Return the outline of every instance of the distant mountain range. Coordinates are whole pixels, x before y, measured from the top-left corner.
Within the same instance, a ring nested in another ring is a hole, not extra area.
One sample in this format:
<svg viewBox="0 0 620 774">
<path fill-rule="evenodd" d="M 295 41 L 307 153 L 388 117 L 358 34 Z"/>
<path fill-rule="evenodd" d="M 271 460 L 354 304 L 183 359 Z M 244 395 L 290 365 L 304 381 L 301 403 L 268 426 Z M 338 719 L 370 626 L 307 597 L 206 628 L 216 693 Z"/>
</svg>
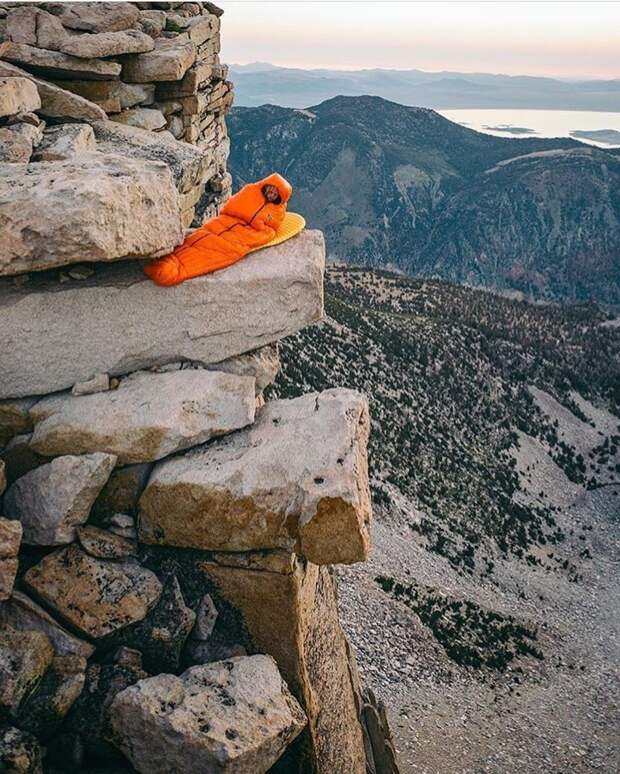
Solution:
<svg viewBox="0 0 620 774">
<path fill-rule="evenodd" d="M 620 80 L 593 80 L 572 82 L 542 77 L 497 75 L 493 74 L 376 69 L 345 71 L 326 69 L 302 69 L 278 67 L 265 63 L 256 63 L 248 65 L 231 65 L 231 77 L 235 84 L 236 104 L 240 106 L 258 106 L 266 103 L 288 107 L 304 107 L 324 101 L 338 95 L 352 96 L 375 95 L 404 104 L 440 109 L 477 108 L 514 108 L 613 111 L 620 111 Z"/>
<path fill-rule="evenodd" d="M 523 291 L 529 297 L 556 300 L 594 299 L 611 304 L 620 304 L 620 153 L 587 146 L 572 139 L 502 138 L 479 133 L 447 120 L 430 109 L 406 107 L 380 98 L 339 96 L 304 110 L 267 105 L 257 108 L 235 107 L 230 115 L 231 155 L 229 165 L 237 187 L 275 170 L 285 175 L 295 188 L 291 207 L 304 213 L 310 225 L 325 231 L 330 259 L 358 264 L 394 268 L 410 274 L 440 278 L 475 286 Z"/>
</svg>

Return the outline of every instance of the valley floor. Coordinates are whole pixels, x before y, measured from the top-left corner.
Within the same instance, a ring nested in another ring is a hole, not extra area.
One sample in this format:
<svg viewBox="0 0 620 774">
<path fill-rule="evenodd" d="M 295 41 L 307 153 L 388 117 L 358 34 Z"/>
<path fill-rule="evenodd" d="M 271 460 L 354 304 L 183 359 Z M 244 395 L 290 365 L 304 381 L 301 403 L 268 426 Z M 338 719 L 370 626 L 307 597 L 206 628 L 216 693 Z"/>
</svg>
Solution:
<svg viewBox="0 0 620 774">
<path fill-rule="evenodd" d="M 504 588 L 463 579 L 441 560 L 419 548 L 404 527 L 400 533 L 392 526 L 376 522 L 374 551 L 370 562 L 340 572 L 340 593 L 343 618 L 365 679 L 386 702 L 400 758 L 402 774 L 545 773 L 617 772 L 620 768 L 620 677 L 620 600 L 618 515 L 620 487 L 615 485 L 583 496 L 566 512 L 581 524 L 591 524 L 593 562 L 580 583 L 569 583 L 564 576 L 538 577 L 534 569 L 525 583 L 527 600 L 516 598 L 507 579 Z M 512 613 L 540 624 L 544 660 L 522 663 L 525 673 L 470 670 L 451 662 L 419 618 L 405 606 L 386 597 L 373 578 L 387 572 L 402 579 L 413 575 L 418 581 L 475 599 L 479 604 Z"/>
</svg>

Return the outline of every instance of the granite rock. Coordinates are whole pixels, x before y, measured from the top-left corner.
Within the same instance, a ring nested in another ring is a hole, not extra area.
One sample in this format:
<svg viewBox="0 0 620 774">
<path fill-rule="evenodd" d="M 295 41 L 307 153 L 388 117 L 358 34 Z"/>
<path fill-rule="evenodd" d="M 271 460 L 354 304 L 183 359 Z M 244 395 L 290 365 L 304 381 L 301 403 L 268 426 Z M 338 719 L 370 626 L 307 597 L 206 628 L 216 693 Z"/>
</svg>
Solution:
<svg viewBox="0 0 620 774">
<path fill-rule="evenodd" d="M 154 573 L 140 565 L 136 560 L 111 561 L 93 558 L 74 543 L 48 555 L 38 564 L 31 568 L 24 576 L 25 585 L 74 628 L 87 637 L 99 639 L 117 630 L 143 619 L 158 600 L 161 593 L 161 584 Z"/>
<path fill-rule="evenodd" d="M 115 465 L 116 458 L 113 454 L 94 453 L 80 456 L 72 455 L 60 456 L 28 473 L 12 484 L 5 496 L 5 508 L 12 518 L 20 520 L 23 530 L 23 542 L 28 545 L 56 546 L 72 542 L 76 536 L 76 527 L 86 522 L 93 504 Z"/>
<path fill-rule="evenodd" d="M 153 461 L 248 425 L 254 420 L 254 378 L 203 370 L 185 370 L 176 372 L 157 374 L 138 372 L 122 380 L 117 390 L 76 397 L 67 393 L 43 399 L 30 410 L 35 424 L 31 445 L 36 452 L 48 456 L 64 455 L 70 451 L 81 454 L 98 451 L 116 455 L 119 465 L 125 465 Z"/>
<path fill-rule="evenodd" d="M 264 774 L 280 756 L 284 749 L 302 730 L 306 721 L 304 714 L 282 679 L 272 658 L 261 655 L 254 655 L 190 668 L 179 677 L 163 674 L 139 682 L 116 695 L 112 707 L 112 723 L 118 744 L 139 772 L 153 774 L 178 774 L 192 770 L 240 774 Z"/>
</svg>

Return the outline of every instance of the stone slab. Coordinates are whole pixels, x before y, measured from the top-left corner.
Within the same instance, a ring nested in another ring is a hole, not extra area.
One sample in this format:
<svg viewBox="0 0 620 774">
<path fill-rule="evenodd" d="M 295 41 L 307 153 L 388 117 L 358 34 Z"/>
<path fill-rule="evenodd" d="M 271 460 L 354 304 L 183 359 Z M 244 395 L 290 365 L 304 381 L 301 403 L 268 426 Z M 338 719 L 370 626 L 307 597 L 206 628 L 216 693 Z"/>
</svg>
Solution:
<svg viewBox="0 0 620 774">
<path fill-rule="evenodd" d="M 0 44 L 0 58 L 13 62 L 29 70 L 42 73 L 48 76 L 89 79 L 96 80 L 106 80 L 118 77 L 121 71 L 121 65 L 116 62 L 97 59 L 88 59 L 71 56 L 63 53 L 34 47 L 9 41 Z"/>
<path fill-rule="evenodd" d="M 31 281 L 19 289 L 10 280 L 0 281 L 0 327 L 4 337 L 0 355 L 0 398 L 40 395 L 70 388 L 77 382 L 87 380 L 97 373 L 121 374 L 185 359 L 211 364 L 274 342 L 320 319 L 323 314 L 324 241 L 320 231 L 308 231 L 280 245 L 254 253 L 226 270 L 201 277 L 171 288 L 158 287 L 145 277 L 136 262 L 98 266 L 96 275 L 77 284 L 61 285 L 53 278 L 32 276 Z"/>
</svg>

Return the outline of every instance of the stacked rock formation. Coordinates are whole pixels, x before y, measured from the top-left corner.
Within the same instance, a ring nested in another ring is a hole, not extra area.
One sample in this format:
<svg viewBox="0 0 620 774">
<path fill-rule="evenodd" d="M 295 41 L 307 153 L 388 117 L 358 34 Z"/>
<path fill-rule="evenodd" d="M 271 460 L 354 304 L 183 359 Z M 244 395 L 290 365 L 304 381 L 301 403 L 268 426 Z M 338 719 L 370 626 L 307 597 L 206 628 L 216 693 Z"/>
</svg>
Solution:
<svg viewBox="0 0 620 774">
<path fill-rule="evenodd" d="M 199 224 L 216 213 L 218 201 L 230 194 L 231 177 L 225 170 L 229 147 L 224 116 L 233 102 L 232 84 L 227 80 L 227 68 L 219 62 L 221 10 L 209 2 L 166 3 L 4 3 L 0 4 L 0 78 L 29 77 L 30 87 L 14 85 L 24 103 L 15 106 L 11 122 L 0 131 L 0 161 L 23 163 L 34 160 L 66 160 L 68 152 L 95 150 L 98 139 L 110 153 L 118 143 L 133 145 L 139 153 L 140 135 L 130 130 L 136 128 L 159 134 L 160 143 L 151 142 L 152 150 L 163 144 L 160 153 L 166 153 L 166 141 L 174 139 L 190 143 L 208 152 L 208 161 L 198 174 L 175 176 L 182 202 L 182 225 Z M 105 129 L 75 125 L 69 130 L 54 130 L 57 120 L 92 123 L 109 119 L 113 124 Z M 40 119 L 31 118 L 36 110 Z"/>
<path fill-rule="evenodd" d="M 320 232 L 308 231 L 277 247 L 258 251 L 229 269 L 170 288 L 159 288 L 144 277 L 140 260 L 165 253 L 181 242 L 188 223 L 214 211 L 227 196 L 225 113 L 230 94 L 219 60 L 219 11 L 209 3 L 1 3 L 3 45 L 0 50 L 0 332 L 0 769 L 9 771 L 274 772 L 357 774 L 395 772 L 379 714 L 368 710 L 338 615 L 330 564 L 363 561 L 368 554 L 371 510 L 367 468 L 368 407 L 363 395 L 344 389 L 265 403 L 263 392 L 279 371 L 277 340 L 323 317 L 324 244 Z"/>
</svg>

